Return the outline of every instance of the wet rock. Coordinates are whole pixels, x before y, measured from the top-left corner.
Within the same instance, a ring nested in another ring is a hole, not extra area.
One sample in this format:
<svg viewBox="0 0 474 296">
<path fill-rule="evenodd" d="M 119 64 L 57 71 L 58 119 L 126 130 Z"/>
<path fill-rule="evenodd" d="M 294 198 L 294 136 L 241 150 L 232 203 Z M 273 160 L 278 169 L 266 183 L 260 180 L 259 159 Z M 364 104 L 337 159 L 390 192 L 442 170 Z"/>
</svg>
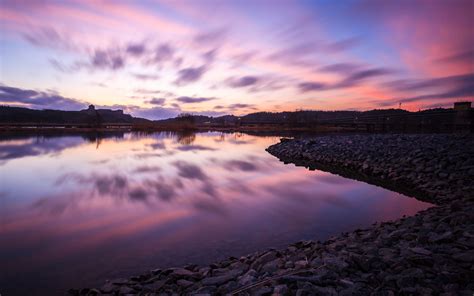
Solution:
<svg viewBox="0 0 474 296">
<path fill-rule="evenodd" d="M 305 260 L 301 260 L 294 262 L 294 265 L 296 269 L 302 269 L 308 267 L 309 263 Z"/>
<path fill-rule="evenodd" d="M 182 279 L 177 281 L 177 285 L 185 288 L 190 286 L 194 284 L 193 282 L 186 280 Z"/>
<path fill-rule="evenodd" d="M 205 278 L 200 282 L 204 285 L 220 285 L 225 283 L 231 280 L 236 278 L 240 275 L 242 271 L 240 270 L 231 270 L 226 274 L 219 276 L 209 277 Z"/>
<path fill-rule="evenodd" d="M 271 295 L 271 294 L 273 290 L 271 287 L 266 286 L 256 289 L 253 293 L 252 291 L 252 295 L 259 296 L 267 296 Z"/>
<path fill-rule="evenodd" d="M 117 286 L 109 282 L 109 283 L 104 284 L 100 289 L 103 293 L 111 293 Z"/>
<path fill-rule="evenodd" d="M 258 269 L 263 265 L 267 263 L 276 259 L 277 257 L 277 252 L 275 251 L 268 251 L 259 257 L 251 264 L 250 268 L 253 269 L 257 270 Z"/>
<path fill-rule="evenodd" d="M 238 282 L 241 286 L 245 286 L 250 284 L 256 281 L 256 277 L 257 273 L 254 269 L 250 270 L 245 274 L 243 276 L 239 277 Z"/>
<path fill-rule="evenodd" d="M 448 242 L 452 240 L 453 238 L 453 234 L 451 231 L 447 231 L 444 233 L 439 235 L 435 233 L 432 233 L 429 237 L 428 241 L 431 243 L 435 243 Z"/>
<path fill-rule="evenodd" d="M 432 252 L 424 248 L 420 247 L 413 247 L 415 248 L 410 248 L 409 250 L 416 254 L 422 255 L 429 256 L 433 253 Z"/>
<path fill-rule="evenodd" d="M 282 284 L 284 285 L 278 285 L 274 288 L 272 296 L 282 296 L 286 294 L 289 290 L 287 286 L 287 285 Z"/>
<path fill-rule="evenodd" d="M 127 286 L 122 286 L 119 291 L 120 294 L 130 294 L 135 293 L 134 289 L 131 288 Z"/>
<path fill-rule="evenodd" d="M 457 253 L 452 256 L 455 260 L 464 262 L 468 262 L 470 263 L 474 262 L 474 250 L 469 250 L 471 251 L 461 252 Z"/>
<path fill-rule="evenodd" d="M 168 280 L 167 279 L 163 279 L 165 280 L 155 281 L 155 282 L 144 285 L 144 288 L 147 290 L 154 291 L 158 291 L 165 285 Z"/>
<path fill-rule="evenodd" d="M 275 272 L 279 268 L 281 261 L 280 259 L 276 259 L 272 261 L 265 264 L 261 269 L 262 272 L 272 273 Z"/>
<path fill-rule="evenodd" d="M 171 273 L 172 276 L 185 277 L 193 277 L 197 275 L 193 272 L 187 269 L 181 268 L 175 268 L 177 269 L 173 269 Z"/>
<path fill-rule="evenodd" d="M 129 282 L 128 279 L 120 278 L 118 279 L 112 280 L 111 283 L 115 285 L 124 285 L 128 283 Z"/>
</svg>

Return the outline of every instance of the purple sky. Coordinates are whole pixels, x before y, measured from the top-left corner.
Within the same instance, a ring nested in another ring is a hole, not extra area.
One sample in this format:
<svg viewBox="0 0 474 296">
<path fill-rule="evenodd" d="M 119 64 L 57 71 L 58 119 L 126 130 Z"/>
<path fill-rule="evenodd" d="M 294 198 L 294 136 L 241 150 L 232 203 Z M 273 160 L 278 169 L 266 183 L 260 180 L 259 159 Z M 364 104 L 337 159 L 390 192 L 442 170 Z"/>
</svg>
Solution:
<svg viewBox="0 0 474 296">
<path fill-rule="evenodd" d="M 388 1 L 207 1 L 14 1 L 2 0 L 0 4 L 0 104 L 35 108 L 80 109 L 90 103 L 103 107 L 121 108 L 134 115 L 150 118 L 166 118 L 184 112 L 213 115 L 230 113 L 243 114 L 258 111 L 277 111 L 303 109 L 333 110 L 350 109 L 397 108 L 402 102 L 402 108 L 413 110 L 452 105 L 453 101 L 472 100 L 474 90 L 474 1 L 466 0 Z"/>
</svg>

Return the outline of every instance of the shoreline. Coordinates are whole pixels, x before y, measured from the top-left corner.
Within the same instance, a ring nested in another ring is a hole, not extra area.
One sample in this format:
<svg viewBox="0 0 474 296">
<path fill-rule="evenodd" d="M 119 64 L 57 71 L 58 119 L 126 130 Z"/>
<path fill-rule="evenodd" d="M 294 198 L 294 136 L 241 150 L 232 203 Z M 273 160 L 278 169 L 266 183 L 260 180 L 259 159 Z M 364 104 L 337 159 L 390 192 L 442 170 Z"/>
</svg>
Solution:
<svg viewBox="0 0 474 296">
<path fill-rule="evenodd" d="M 277 295 L 408 295 L 412 294 L 435 295 L 472 295 L 474 288 L 473 279 L 474 247 L 474 181 L 474 161 L 473 157 L 474 137 L 470 135 L 334 135 L 303 139 L 284 139 L 279 143 L 271 146 L 266 150 L 284 162 L 322 170 L 387 188 L 438 205 L 409 217 L 379 224 L 367 229 L 347 232 L 321 243 L 311 241 L 299 242 L 280 250 L 272 249 L 238 258 L 231 258 L 206 266 L 191 265 L 181 268 L 157 269 L 129 279 L 111 280 L 99 289 L 71 289 L 70 294 L 77 295 L 171 293 L 190 294 Z"/>
</svg>

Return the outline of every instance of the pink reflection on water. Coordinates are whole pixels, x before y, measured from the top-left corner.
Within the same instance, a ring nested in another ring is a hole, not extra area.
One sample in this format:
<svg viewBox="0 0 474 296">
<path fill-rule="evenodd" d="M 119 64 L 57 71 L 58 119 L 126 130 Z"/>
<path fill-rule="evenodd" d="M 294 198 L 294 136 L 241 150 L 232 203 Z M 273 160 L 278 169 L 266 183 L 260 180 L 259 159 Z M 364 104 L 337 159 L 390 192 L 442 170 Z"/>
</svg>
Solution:
<svg viewBox="0 0 474 296">
<path fill-rule="evenodd" d="M 361 227 L 370 226 L 373 222 L 397 219 L 403 215 L 411 215 L 431 205 L 380 188 L 326 173 L 283 164 L 263 150 L 279 138 L 217 133 L 183 134 L 157 133 L 144 135 L 126 134 L 100 139 L 75 137 L 40 139 L 30 138 L 0 142 L 0 155 L 7 155 L 1 165 L 2 193 L 1 198 L 3 205 L 0 233 L 0 260 L 7 268 L 7 273 L 0 279 L 0 283 L 13 291 L 18 287 L 15 281 L 26 277 L 39 289 L 99 285 L 107 278 L 132 275 L 150 268 L 180 265 L 190 262 L 204 264 L 233 255 L 237 256 L 271 247 L 281 247 L 301 239 L 324 239 L 331 235 Z M 12 154 L 9 149 L 20 148 L 24 153 Z"/>
</svg>

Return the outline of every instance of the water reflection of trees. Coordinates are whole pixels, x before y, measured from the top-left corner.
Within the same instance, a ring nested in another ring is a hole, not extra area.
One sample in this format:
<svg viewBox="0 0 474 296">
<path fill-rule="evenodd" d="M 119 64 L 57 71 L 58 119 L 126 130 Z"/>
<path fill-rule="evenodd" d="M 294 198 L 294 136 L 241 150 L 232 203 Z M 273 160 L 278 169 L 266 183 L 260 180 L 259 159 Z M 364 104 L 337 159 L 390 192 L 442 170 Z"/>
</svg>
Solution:
<svg viewBox="0 0 474 296">
<path fill-rule="evenodd" d="M 196 133 L 192 131 L 178 131 L 180 132 L 176 132 L 177 142 L 182 145 L 190 145 L 195 141 L 196 137 Z"/>
</svg>

